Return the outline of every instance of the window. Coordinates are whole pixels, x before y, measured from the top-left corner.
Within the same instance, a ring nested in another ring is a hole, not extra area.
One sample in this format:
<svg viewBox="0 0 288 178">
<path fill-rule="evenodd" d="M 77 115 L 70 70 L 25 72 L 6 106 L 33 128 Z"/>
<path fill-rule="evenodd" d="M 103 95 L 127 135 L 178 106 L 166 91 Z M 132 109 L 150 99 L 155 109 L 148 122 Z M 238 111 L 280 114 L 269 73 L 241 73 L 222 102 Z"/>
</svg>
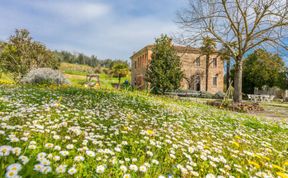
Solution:
<svg viewBox="0 0 288 178">
<path fill-rule="evenodd" d="M 197 59 L 196 57 L 195 64 L 196 66 L 200 66 L 200 57 L 198 57 Z"/>
<path fill-rule="evenodd" d="M 138 62 L 137 60 L 138 68 L 142 67 L 141 66 L 141 61 L 139 56 L 138 58 Z"/>
<path fill-rule="evenodd" d="M 217 58 L 213 58 L 213 67 L 216 68 L 217 66 Z"/>
<path fill-rule="evenodd" d="M 136 70 L 137 67 L 137 61 L 134 61 L 134 66 Z"/>
<path fill-rule="evenodd" d="M 217 81 L 218 77 L 216 76 L 214 76 L 213 79 L 213 86 L 217 86 Z"/>
<path fill-rule="evenodd" d="M 144 65 L 146 65 L 147 61 L 147 54 L 145 54 L 144 57 Z"/>
<path fill-rule="evenodd" d="M 142 55 L 142 58 L 141 61 L 143 67 L 145 64 L 145 60 L 144 55 Z"/>
</svg>

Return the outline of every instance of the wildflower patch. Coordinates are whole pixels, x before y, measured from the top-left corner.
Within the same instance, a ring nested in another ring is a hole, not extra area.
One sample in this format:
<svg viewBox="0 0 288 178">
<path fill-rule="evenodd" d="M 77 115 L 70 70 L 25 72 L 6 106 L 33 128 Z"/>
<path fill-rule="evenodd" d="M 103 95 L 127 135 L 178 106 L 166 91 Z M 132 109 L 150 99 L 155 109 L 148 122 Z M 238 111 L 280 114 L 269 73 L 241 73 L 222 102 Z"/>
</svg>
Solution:
<svg viewBox="0 0 288 178">
<path fill-rule="evenodd" d="M 213 107 L 184 101 L 176 101 L 172 99 L 137 93 L 114 91 L 93 90 L 65 87 L 57 88 L 26 87 L 8 86 L 0 86 L 0 177 L 116 177 L 130 178 L 135 177 L 225 177 L 287 177 L 288 171 L 288 128 L 286 123 L 280 124 L 263 121 L 241 114 L 237 114 L 217 109 Z"/>
</svg>

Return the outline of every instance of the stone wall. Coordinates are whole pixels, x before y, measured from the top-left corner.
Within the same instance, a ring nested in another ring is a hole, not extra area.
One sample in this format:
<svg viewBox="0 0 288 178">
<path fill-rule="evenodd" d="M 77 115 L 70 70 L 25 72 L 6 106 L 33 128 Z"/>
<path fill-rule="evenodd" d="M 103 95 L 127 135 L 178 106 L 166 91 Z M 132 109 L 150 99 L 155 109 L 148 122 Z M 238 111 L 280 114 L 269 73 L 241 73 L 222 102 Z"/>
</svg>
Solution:
<svg viewBox="0 0 288 178">
<path fill-rule="evenodd" d="M 152 50 L 150 48 L 146 47 L 144 48 L 135 54 L 131 58 L 132 69 L 131 72 L 131 84 L 135 87 L 139 89 L 145 89 L 145 88 L 147 85 L 144 80 L 145 74 L 146 71 L 149 63 L 150 63 L 152 54 Z"/>
<path fill-rule="evenodd" d="M 180 57 L 182 65 L 182 69 L 186 78 L 187 76 L 188 78 L 199 75 L 200 81 L 200 91 L 205 91 L 206 85 L 206 77 L 205 73 L 206 65 L 206 56 L 200 56 L 199 51 L 195 50 L 190 50 L 189 52 L 185 52 L 181 51 L 177 53 Z M 132 70 L 131 75 L 131 82 L 133 86 L 140 89 L 144 89 L 147 87 L 147 83 L 144 82 L 145 73 L 149 64 L 151 60 L 152 52 L 152 46 L 146 46 L 131 57 Z M 213 66 L 213 58 L 217 58 L 216 54 L 210 57 L 208 84 L 208 92 L 215 94 L 215 93 L 219 92 L 223 92 L 224 86 L 224 62 L 218 56 L 217 61 L 217 66 Z M 181 89 L 189 89 L 189 86 L 187 80 L 183 79 L 181 83 Z M 213 85 L 213 77 L 217 77 L 217 85 Z M 197 90 L 197 83 L 194 83 L 192 90 Z M 200 60 L 200 64 L 197 60 L 198 57 Z"/>
<path fill-rule="evenodd" d="M 181 59 L 182 65 L 182 69 L 186 78 L 195 75 L 199 75 L 200 77 L 200 89 L 201 91 L 205 91 L 206 87 L 206 57 L 196 53 L 178 53 Z M 216 55 L 212 55 L 210 58 L 209 68 L 208 81 L 208 92 L 215 94 L 216 93 L 220 91 L 223 92 L 224 86 L 224 64 L 222 60 L 218 57 L 217 59 L 217 66 L 214 67 L 213 62 L 213 58 L 217 57 Z M 186 80 L 183 80 L 181 83 L 182 88 L 185 89 L 189 89 L 188 84 Z M 217 77 L 217 85 L 213 85 L 213 77 Z M 199 64 L 196 58 L 200 58 L 200 64 L 201 65 L 196 65 Z M 195 86 L 192 90 L 196 90 Z"/>
</svg>

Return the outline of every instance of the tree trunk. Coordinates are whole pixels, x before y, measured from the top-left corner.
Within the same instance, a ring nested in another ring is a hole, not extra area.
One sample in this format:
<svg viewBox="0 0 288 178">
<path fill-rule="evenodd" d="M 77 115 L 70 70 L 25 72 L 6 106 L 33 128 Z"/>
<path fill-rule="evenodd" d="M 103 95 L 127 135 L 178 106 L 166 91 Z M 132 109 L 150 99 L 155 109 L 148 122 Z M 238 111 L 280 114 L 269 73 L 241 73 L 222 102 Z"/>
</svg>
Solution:
<svg viewBox="0 0 288 178">
<path fill-rule="evenodd" d="M 242 58 L 240 57 L 236 57 L 238 58 L 234 61 L 236 62 L 235 67 L 234 82 L 234 86 L 233 101 L 237 103 L 242 102 Z"/>
<path fill-rule="evenodd" d="M 208 86 L 209 72 L 209 60 L 210 56 L 208 55 L 206 55 L 206 72 L 205 70 L 206 75 L 206 79 L 205 90 L 208 91 Z"/>
<path fill-rule="evenodd" d="M 121 88 L 120 87 L 121 77 L 119 73 L 118 78 L 118 85 L 117 89 Z"/>
<path fill-rule="evenodd" d="M 230 85 L 230 59 L 227 60 L 226 69 L 226 83 L 227 87 L 226 85 L 226 91 L 227 91 Z"/>
</svg>

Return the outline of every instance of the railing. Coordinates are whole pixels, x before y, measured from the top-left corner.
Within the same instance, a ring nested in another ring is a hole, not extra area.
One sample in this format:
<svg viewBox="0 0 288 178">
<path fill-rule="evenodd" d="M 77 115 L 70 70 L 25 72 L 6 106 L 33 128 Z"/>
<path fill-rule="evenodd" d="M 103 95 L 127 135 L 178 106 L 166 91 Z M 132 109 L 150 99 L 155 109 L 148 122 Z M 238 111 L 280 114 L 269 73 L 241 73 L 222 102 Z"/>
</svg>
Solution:
<svg viewBox="0 0 288 178">
<path fill-rule="evenodd" d="M 274 98 L 276 96 L 270 95 L 256 95 L 248 94 L 248 99 L 251 101 L 256 102 L 254 103 L 259 102 L 264 102 L 262 101 L 271 102 Z"/>
</svg>

